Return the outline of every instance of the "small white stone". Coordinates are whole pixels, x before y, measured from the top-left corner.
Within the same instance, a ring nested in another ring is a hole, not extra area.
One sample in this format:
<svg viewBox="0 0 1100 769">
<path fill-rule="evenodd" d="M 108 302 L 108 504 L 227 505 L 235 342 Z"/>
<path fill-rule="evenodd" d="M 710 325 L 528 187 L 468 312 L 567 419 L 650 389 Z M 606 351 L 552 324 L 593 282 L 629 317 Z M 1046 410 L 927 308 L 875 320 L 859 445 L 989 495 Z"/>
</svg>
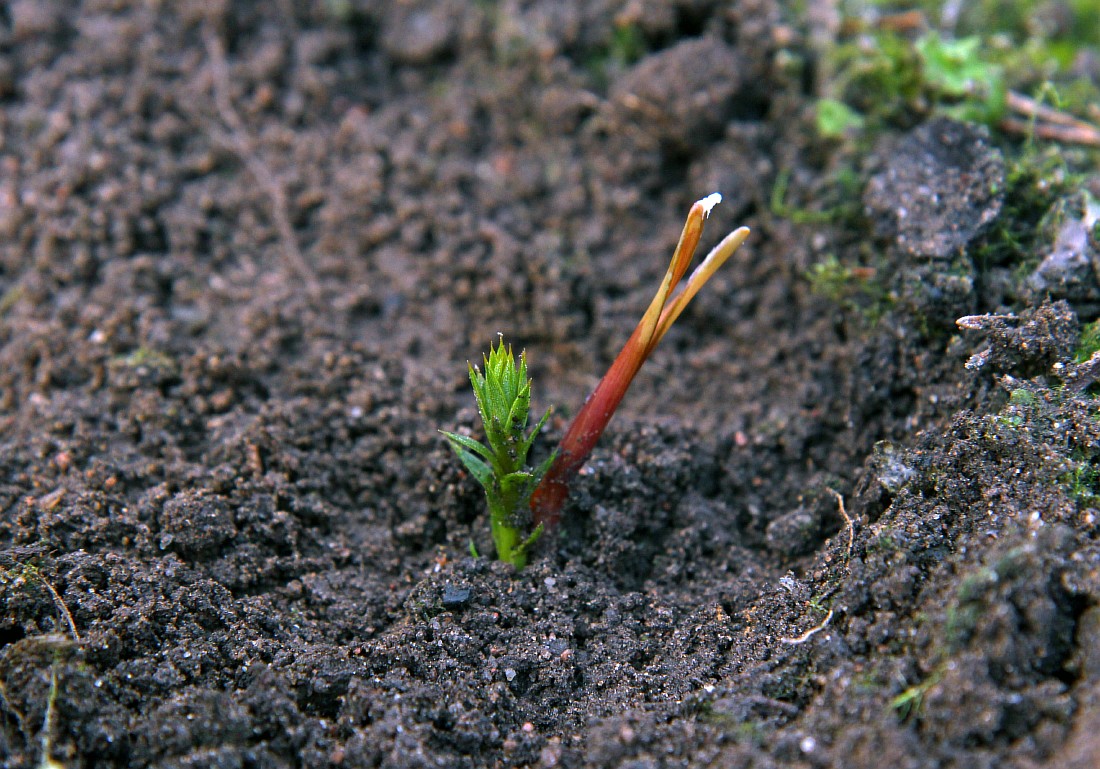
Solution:
<svg viewBox="0 0 1100 769">
<path fill-rule="evenodd" d="M 806 754 L 812 753 L 816 747 L 816 740 L 811 736 L 807 736 L 802 739 L 799 745 L 802 752 Z"/>
</svg>

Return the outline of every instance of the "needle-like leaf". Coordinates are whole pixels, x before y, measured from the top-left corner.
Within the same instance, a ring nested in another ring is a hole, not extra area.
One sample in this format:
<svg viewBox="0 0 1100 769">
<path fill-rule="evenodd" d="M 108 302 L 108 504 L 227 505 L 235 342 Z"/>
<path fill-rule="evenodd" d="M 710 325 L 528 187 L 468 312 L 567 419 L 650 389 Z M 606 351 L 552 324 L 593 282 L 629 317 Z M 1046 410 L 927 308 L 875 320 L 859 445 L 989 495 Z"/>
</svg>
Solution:
<svg viewBox="0 0 1100 769">
<path fill-rule="evenodd" d="M 749 234 L 748 228 L 740 228 L 726 236 L 708 255 L 689 278 L 680 294 L 673 293 L 686 272 L 700 239 L 704 223 L 711 210 L 722 199 L 720 194 L 714 193 L 692 205 L 667 271 L 657 292 L 642 318 L 603 378 L 581 408 L 559 445 L 556 457 L 531 496 L 531 507 L 536 524 L 552 528 L 558 523 L 571 482 L 602 434 L 634 378 L 655 347 L 694 296 L 716 271 L 740 246 Z"/>
<path fill-rule="evenodd" d="M 491 531 L 499 558 L 522 568 L 526 562 L 528 551 L 544 528 L 530 526 L 529 496 L 549 464 L 549 459 L 533 470 L 527 467 L 527 455 L 535 437 L 546 421 L 548 410 L 530 434 L 526 434 L 532 390 L 523 353 L 517 363 L 512 352 L 502 341 L 483 358 L 483 369 L 470 365 L 470 379 L 486 435 L 486 443 L 454 433 L 442 431 L 462 463 L 484 488 L 490 512 Z"/>
</svg>

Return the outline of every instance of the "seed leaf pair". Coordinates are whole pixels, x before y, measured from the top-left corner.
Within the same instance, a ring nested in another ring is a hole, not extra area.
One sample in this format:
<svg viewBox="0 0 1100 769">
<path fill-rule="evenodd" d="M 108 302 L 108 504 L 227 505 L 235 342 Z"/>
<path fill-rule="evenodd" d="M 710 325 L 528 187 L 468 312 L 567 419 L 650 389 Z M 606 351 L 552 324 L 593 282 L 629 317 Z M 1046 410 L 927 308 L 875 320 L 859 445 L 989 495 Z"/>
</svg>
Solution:
<svg viewBox="0 0 1100 769">
<path fill-rule="evenodd" d="M 484 486 L 490 510 L 492 534 L 499 558 L 523 568 L 530 547 L 544 531 L 557 525 L 572 481 L 601 436 L 641 366 L 699 290 L 744 242 L 750 231 L 742 226 L 726 236 L 705 258 L 676 293 L 698 245 L 706 218 L 722 196 L 715 192 L 693 204 L 659 290 L 612 365 L 577 414 L 554 454 L 535 469 L 526 467 L 526 457 L 534 439 L 550 414 L 549 409 L 530 433 L 526 433 L 531 393 L 524 353 L 517 366 L 511 351 L 502 342 L 484 358 L 484 373 L 470 365 L 470 378 L 489 446 L 471 438 L 442 431 L 467 469 Z"/>
<path fill-rule="evenodd" d="M 671 326 L 702 287 L 743 243 L 750 232 L 745 226 L 734 230 L 715 246 L 689 277 L 679 294 L 673 293 L 685 274 L 699 242 L 705 220 L 714 206 L 722 200 L 719 192 L 695 202 L 691 208 L 671 261 L 657 293 L 639 323 L 603 378 L 578 412 L 558 447 L 556 458 L 533 492 L 531 506 L 535 523 L 552 529 L 559 521 L 570 484 L 598 441 L 638 371 Z"/>
</svg>

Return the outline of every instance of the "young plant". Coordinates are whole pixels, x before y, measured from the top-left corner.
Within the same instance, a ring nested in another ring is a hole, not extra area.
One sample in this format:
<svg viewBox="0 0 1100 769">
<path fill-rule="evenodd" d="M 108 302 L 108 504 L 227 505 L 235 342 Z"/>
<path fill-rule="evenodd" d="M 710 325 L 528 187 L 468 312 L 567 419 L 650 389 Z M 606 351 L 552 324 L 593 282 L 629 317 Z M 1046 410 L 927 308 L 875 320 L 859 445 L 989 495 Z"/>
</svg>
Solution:
<svg viewBox="0 0 1100 769">
<path fill-rule="evenodd" d="M 522 569 L 527 563 L 527 552 L 544 530 L 542 523 L 530 530 L 531 516 L 529 505 L 530 495 L 553 459 L 553 455 L 535 469 L 529 468 L 526 463 L 531 444 L 549 416 L 549 408 L 530 433 L 526 432 L 531 395 L 531 384 L 527 377 L 526 354 L 522 352 L 517 366 L 511 348 L 502 341 L 484 357 L 484 372 L 470 364 L 469 374 L 488 445 L 469 437 L 441 430 L 463 464 L 484 488 L 490 513 L 491 531 L 498 558 Z"/>
<path fill-rule="evenodd" d="M 562 508 L 569 492 L 569 485 L 599 439 L 638 371 L 656 346 L 698 291 L 747 238 L 749 229 L 741 227 L 727 235 L 707 256 L 691 275 L 680 292 L 673 295 L 688 267 L 699 241 L 705 220 L 714 206 L 721 201 L 720 193 L 714 193 L 692 205 L 670 264 L 658 291 L 636 328 L 605 375 L 577 414 L 560 444 L 553 460 L 531 495 L 530 504 L 537 530 L 553 527 L 559 522 Z"/>
</svg>

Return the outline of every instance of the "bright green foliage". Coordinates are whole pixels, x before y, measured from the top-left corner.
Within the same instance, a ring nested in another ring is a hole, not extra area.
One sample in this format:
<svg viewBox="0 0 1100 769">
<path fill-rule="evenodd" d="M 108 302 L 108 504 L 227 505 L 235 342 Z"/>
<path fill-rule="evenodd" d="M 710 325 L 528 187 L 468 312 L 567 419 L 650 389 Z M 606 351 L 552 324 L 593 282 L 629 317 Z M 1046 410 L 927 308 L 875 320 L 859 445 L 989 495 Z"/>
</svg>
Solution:
<svg viewBox="0 0 1100 769">
<path fill-rule="evenodd" d="M 836 97 L 819 101 L 817 120 L 818 133 L 828 138 L 841 138 L 847 131 L 882 122 L 907 124 L 917 115 L 936 109 L 957 118 L 995 124 L 1005 110 L 1007 84 L 1003 67 L 991 61 L 992 51 L 976 36 L 959 39 L 945 38 L 934 32 L 926 32 L 914 41 L 886 30 L 839 46 L 831 54 L 836 75 L 827 92 Z M 841 111 L 836 105 L 848 107 L 848 112 Z"/>
<path fill-rule="evenodd" d="M 527 377 L 525 354 L 521 353 L 518 366 L 511 349 L 501 341 L 484 359 L 484 371 L 471 364 L 469 368 L 470 379 L 486 435 L 487 445 L 469 437 L 442 431 L 463 464 L 485 489 L 490 514 L 492 534 L 498 557 L 520 569 L 526 565 L 528 549 L 542 533 L 542 525 L 525 536 L 524 531 L 530 524 L 529 500 L 531 493 L 553 459 L 553 455 L 534 469 L 526 465 L 528 451 L 550 413 L 549 408 L 529 434 L 527 428 L 531 396 L 531 384 Z"/>
<path fill-rule="evenodd" d="M 1095 56 L 1100 42 L 1100 4 L 1095 0 L 966 0 L 841 0 L 840 7 L 848 33 L 825 52 L 822 98 L 843 103 L 864 119 L 864 133 L 874 133 L 886 128 L 907 128 L 934 112 L 983 123 L 997 129 L 1013 91 L 1072 114 L 1086 115 L 1100 92 L 1100 86 L 1078 62 Z M 878 13 L 871 5 L 890 12 L 921 9 L 927 24 L 920 33 L 877 23 Z M 827 104 L 818 114 L 818 128 L 824 138 L 847 138 L 830 130 L 839 126 L 860 127 Z M 951 30 L 949 35 L 934 30 Z"/>
<path fill-rule="evenodd" d="M 882 124 L 911 123 L 909 115 L 924 108 L 925 89 L 919 55 L 910 41 L 899 35 L 889 32 L 880 32 L 861 40 L 839 43 L 829 53 L 829 65 L 834 74 L 823 95 L 844 103 L 864 119 L 866 127 L 877 128 Z"/>
<path fill-rule="evenodd" d="M 981 38 L 974 36 L 956 40 L 945 39 L 934 33 L 927 33 L 916 41 L 915 45 L 923 64 L 925 82 L 933 97 L 946 103 L 958 101 L 946 110 L 957 118 L 975 120 L 992 124 L 1004 113 L 1007 89 L 1002 69 L 984 59 Z"/>
<path fill-rule="evenodd" d="M 823 137 L 831 139 L 841 139 L 849 132 L 863 128 L 864 120 L 862 116 L 842 101 L 831 99 L 819 99 L 816 106 L 816 125 L 818 133 Z"/>
</svg>

